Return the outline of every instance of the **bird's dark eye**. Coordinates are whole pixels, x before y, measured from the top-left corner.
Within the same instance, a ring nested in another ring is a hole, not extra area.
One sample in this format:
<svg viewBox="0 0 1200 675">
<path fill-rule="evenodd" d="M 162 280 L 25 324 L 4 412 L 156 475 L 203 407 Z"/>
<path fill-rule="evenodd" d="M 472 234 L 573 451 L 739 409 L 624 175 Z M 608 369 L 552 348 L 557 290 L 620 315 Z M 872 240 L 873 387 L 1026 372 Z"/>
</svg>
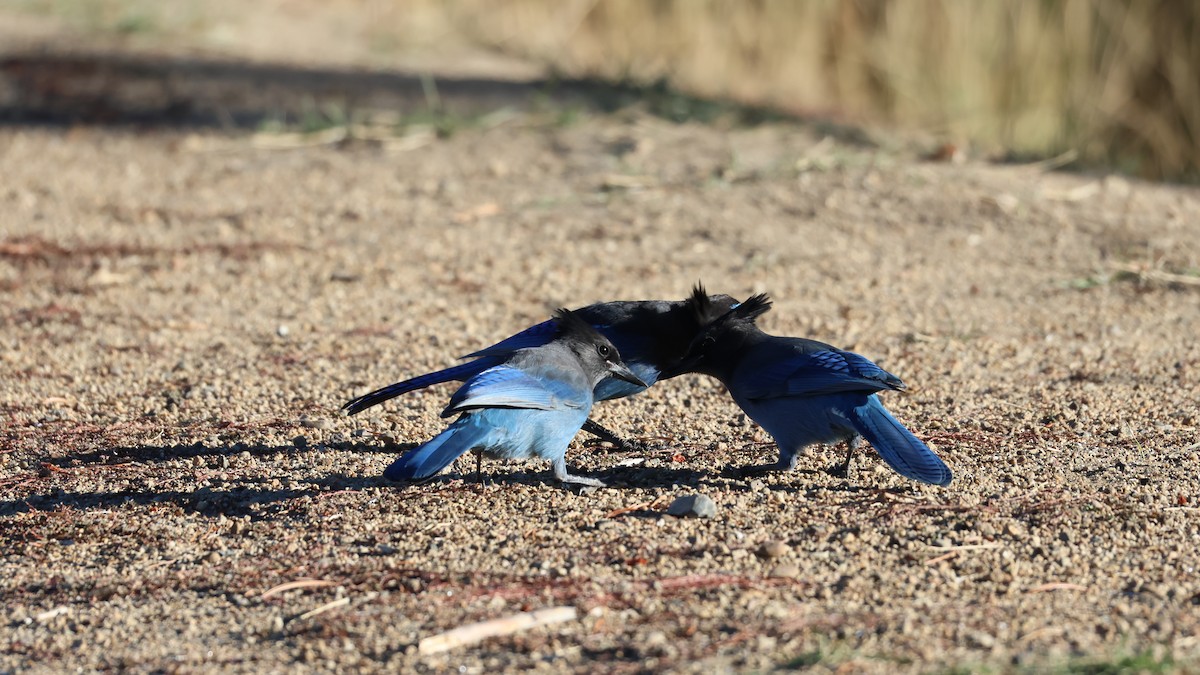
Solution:
<svg viewBox="0 0 1200 675">
<path fill-rule="evenodd" d="M 608 345 L 600 344 L 602 345 L 597 345 L 597 351 L 600 356 L 605 359 L 609 357 L 611 350 Z"/>
</svg>

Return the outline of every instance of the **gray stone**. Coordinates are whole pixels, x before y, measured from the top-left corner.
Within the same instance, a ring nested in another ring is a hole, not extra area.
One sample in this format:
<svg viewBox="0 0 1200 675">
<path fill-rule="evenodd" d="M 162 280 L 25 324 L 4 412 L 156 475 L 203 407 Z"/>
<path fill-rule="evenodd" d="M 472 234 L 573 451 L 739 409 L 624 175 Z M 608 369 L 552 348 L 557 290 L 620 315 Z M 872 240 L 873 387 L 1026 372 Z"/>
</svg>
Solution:
<svg viewBox="0 0 1200 675">
<path fill-rule="evenodd" d="M 687 495 L 676 498 L 669 506 L 667 510 L 667 514 L 678 517 L 687 517 L 710 518 L 716 515 L 716 504 L 711 498 L 705 495 Z"/>
</svg>

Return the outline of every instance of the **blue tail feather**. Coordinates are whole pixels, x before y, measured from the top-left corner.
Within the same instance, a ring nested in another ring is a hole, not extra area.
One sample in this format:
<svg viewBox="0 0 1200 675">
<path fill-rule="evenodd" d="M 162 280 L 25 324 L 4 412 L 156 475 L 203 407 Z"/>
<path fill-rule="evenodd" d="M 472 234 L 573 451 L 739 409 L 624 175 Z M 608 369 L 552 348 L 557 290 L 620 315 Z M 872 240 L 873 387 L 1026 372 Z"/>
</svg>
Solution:
<svg viewBox="0 0 1200 675">
<path fill-rule="evenodd" d="M 342 407 L 346 414 L 352 415 L 406 393 L 437 384 L 452 381 L 463 381 L 495 365 L 500 359 L 483 358 L 386 386 L 351 400 Z"/>
<path fill-rule="evenodd" d="M 389 466 L 384 472 L 384 478 L 394 481 L 419 481 L 432 477 L 474 447 L 491 429 L 485 425 L 472 424 L 472 415 L 467 414 L 462 416 L 441 433 L 428 441 L 404 454 Z"/>
<path fill-rule="evenodd" d="M 911 479 L 942 486 L 948 485 L 952 479 L 952 472 L 938 456 L 924 443 L 918 439 L 883 407 L 877 396 L 871 394 L 865 404 L 852 408 L 848 417 L 854 427 L 875 449 L 883 460 L 897 472 Z"/>
</svg>

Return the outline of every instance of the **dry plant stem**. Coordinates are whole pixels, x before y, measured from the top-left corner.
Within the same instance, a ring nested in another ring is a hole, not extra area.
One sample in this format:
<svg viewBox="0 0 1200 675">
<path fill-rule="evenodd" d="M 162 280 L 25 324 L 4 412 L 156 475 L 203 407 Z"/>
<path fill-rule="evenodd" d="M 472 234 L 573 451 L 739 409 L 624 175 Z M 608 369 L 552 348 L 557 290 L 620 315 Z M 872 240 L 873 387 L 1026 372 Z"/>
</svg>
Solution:
<svg viewBox="0 0 1200 675">
<path fill-rule="evenodd" d="M 312 588 L 332 586 L 334 582 L 326 580 L 310 579 L 303 579 L 277 585 L 262 593 L 260 599 L 291 590 L 306 588 Z"/>
<path fill-rule="evenodd" d="M 342 597 L 319 606 L 298 616 L 296 620 L 302 620 L 311 618 L 318 615 L 343 606 L 348 605 L 350 601 L 350 597 Z"/>
<path fill-rule="evenodd" d="M 421 640 L 418 647 L 421 654 L 434 654 L 476 643 L 488 638 L 512 634 L 535 627 L 556 624 L 573 620 L 578 616 L 575 607 L 561 606 L 529 612 L 520 613 L 496 619 L 466 625 Z"/>
</svg>

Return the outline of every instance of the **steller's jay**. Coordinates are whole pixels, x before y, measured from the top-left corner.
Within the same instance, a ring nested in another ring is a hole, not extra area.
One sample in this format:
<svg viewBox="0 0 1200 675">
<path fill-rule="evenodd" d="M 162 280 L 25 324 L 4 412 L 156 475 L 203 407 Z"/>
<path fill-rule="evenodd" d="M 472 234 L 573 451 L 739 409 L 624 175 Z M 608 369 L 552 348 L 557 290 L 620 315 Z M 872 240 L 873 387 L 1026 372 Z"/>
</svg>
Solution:
<svg viewBox="0 0 1200 675">
<path fill-rule="evenodd" d="M 758 328 L 753 320 L 770 309 L 771 301 L 762 293 L 727 311 L 695 295 L 689 301 L 700 323 L 707 326 L 694 340 L 687 356 L 661 376 L 669 377 L 682 372 L 699 372 L 720 379 L 742 410 L 773 437 L 780 451 L 777 463 L 748 468 L 744 473 L 794 469 L 797 453 L 810 444 L 847 441 L 850 453 L 842 470 L 847 471 L 855 449 L 865 437 L 889 466 L 907 478 L 942 486 L 950 484 L 952 472 L 927 446 L 898 422 L 882 405 L 875 391 L 905 389 L 904 383 L 863 356 L 813 340 L 769 335 Z"/>
<path fill-rule="evenodd" d="M 445 431 L 403 455 L 384 471 L 387 479 L 419 481 L 429 479 L 462 455 L 473 449 L 496 458 L 540 457 L 551 461 L 556 478 L 561 482 L 603 487 L 602 481 L 568 474 L 565 460 L 566 449 L 587 418 L 594 400 L 594 389 L 605 377 L 613 377 L 643 389 L 649 386 L 624 364 L 617 348 L 583 319 L 568 310 L 559 309 L 553 320 L 557 331 L 550 341 L 538 346 L 514 349 L 499 363 L 470 377 L 454 394 L 441 417 L 461 414 Z"/>
<path fill-rule="evenodd" d="M 604 335 L 622 354 L 628 366 L 644 384 L 633 384 L 620 378 L 607 377 L 596 387 L 595 400 L 600 401 L 623 397 L 638 393 L 659 380 L 663 369 L 679 361 L 700 328 L 690 301 L 621 301 L 592 304 L 573 312 Z M 550 320 L 535 325 L 496 344 L 466 356 L 469 362 L 392 384 L 360 396 L 346 403 L 341 410 L 351 415 L 406 393 L 440 383 L 457 380 L 463 381 L 499 364 L 519 349 L 544 345 L 556 336 L 556 321 Z M 698 283 L 692 297 L 704 298 L 713 311 L 725 311 L 737 303 L 728 295 L 707 295 Z M 588 419 L 582 429 L 620 446 L 628 445 L 621 438 Z"/>
</svg>

